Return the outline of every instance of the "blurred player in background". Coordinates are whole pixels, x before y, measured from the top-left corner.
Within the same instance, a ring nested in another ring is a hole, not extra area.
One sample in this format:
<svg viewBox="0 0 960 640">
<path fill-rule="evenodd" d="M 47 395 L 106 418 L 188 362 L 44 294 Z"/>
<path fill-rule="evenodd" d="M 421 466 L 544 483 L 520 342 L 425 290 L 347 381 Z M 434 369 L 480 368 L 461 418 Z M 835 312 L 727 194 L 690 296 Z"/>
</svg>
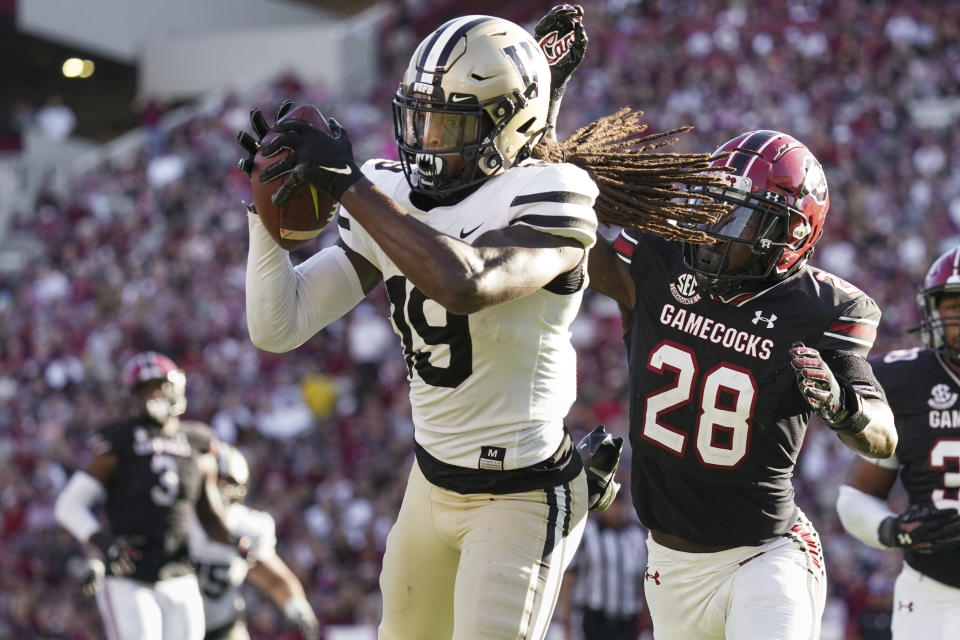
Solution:
<svg viewBox="0 0 960 640">
<path fill-rule="evenodd" d="M 190 556 L 196 566 L 204 607 L 207 633 L 204 640 L 249 640 L 245 620 L 245 605 L 239 587 L 245 580 L 264 591 L 283 613 L 288 623 L 298 628 L 305 639 L 314 640 L 318 637 L 318 621 L 306 598 L 302 585 L 290 569 L 276 553 L 275 521 L 269 513 L 249 508 L 243 504 L 249 481 L 249 467 L 242 453 L 228 443 L 218 442 L 214 445 L 218 466 L 218 483 L 226 509 L 226 521 L 231 533 L 250 540 L 250 550 L 247 558 L 242 558 L 235 548 L 211 540 L 198 521 L 193 522 L 190 533 Z"/>
<path fill-rule="evenodd" d="M 805 145 L 785 133 L 762 130 L 740 134 L 716 150 L 714 171 L 723 172 L 728 186 L 706 192 L 734 208 L 714 223 L 697 226 L 714 244 L 671 243 L 634 230 L 624 230 L 611 247 L 604 243 L 592 252 L 589 267 L 591 286 L 617 300 L 623 313 L 631 381 L 632 495 L 641 522 L 650 530 L 646 594 L 657 639 L 730 638 L 817 639 L 826 593 L 825 575 L 818 533 L 795 504 L 791 476 L 811 412 L 817 413 L 848 447 L 875 457 L 889 457 L 897 440 L 892 416 L 866 358 L 881 314 L 873 300 L 852 285 L 807 263 L 822 231 L 829 204 L 826 180 L 818 161 Z"/>
<path fill-rule="evenodd" d="M 894 639 L 947 639 L 960 633 L 960 427 L 960 289 L 960 245 L 940 256 L 927 271 L 918 299 L 922 317 L 921 333 L 924 347 L 889 352 L 872 366 L 885 390 L 896 420 L 900 440 L 893 456 L 884 460 L 860 459 L 851 471 L 848 483 L 841 487 L 836 509 L 846 530 L 865 543 L 876 548 L 903 548 L 904 566 L 895 584 L 892 625 Z M 892 512 L 886 502 L 899 474 L 909 499 L 909 507 L 901 513 Z"/>
<path fill-rule="evenodd" d="M 55 519 L 79 541 L 99 550 L 107 573 L 95 595 L 108 637 L 124 640 L 198 640 L 204 636 L 203 606 L 194 568 L 188 556 L 188 532 L 193 513 L 211 538 L 245 551 L 247 542 L 228 533 L 217 487 L 216 461 L 210 451 L 210 429 L 203 424 L 179 420 L 186 408 L 185 375 L 168 357 L 155 352 L 143 352 L 132 357 L 123 367 L 122 382 L 135 406 L 131 417 L 103 427 L 90 441 L 93 457 L 85 471 L 76 471 L 56 500 Z M 93 509 L 103 503 L 108 527 L 103 529 Z M 89 576 L 85 591 L 93 591 L 95 576 Z"/>
</svg>

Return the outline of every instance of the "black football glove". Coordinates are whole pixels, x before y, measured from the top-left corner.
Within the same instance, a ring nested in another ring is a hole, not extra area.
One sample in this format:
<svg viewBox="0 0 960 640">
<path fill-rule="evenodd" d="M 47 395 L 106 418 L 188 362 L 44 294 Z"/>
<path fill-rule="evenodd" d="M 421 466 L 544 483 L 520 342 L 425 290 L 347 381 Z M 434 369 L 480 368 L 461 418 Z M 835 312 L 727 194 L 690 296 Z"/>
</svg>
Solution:
<svg viewBox="0 0 960 640">
<path fill-rule="evenodd" d="M 103 531 L 99 531 L 90 536 L 90 543 L 99 549 L 103 557 L 104 562 L 114 576 L 123 577 L 133 574 L 136 567 L 135 562 L 141 558 L 141 553 L 137 548 L 130 544 L 128 540 L 123 537 L 115 537 Z"/>
<path fill-rule="evenodd" d="M 581 439 L 577 446 L 577 450 L 581 458 L 587 475 L 588 495 L 588 510 L 593 511 L 602 511 L 608 508 L 618 493 L 620 486 L 614 479 L 618 467 L 623 438 L 614 436 L 605 431 L 604 425 L 598 425 L 591 433 Z"/>
<path fill-rule="evenodd" d="M 881 524 L 878 531 L 880 542 L 889 547 L 905 547 L 921 553 L 935 553 L 960 547 L 960 517 L 956 509 L 938 509 L 931 505 L 919 505 L 911 507 L 902 514 L 886 518 Z"/>
<path fill-rule="evenodd" d="M 585 57 L 588 41 L 582 21 L 584 14 L 583 8 L 579 5 L 562 4 L 552 8 L 535 26 L 534 35 L 550 66 L 551 77 L 550 100 L 547 121 L 548 136 L 555 138 L 555 128 L 557 116 L 564 91 L 569 78 L 580 65 Z"/>
<path fill-rule="evenodd" d="M 273 129 L 279 134 L 262 147 L 262 156 L 269 157 L 285 148 L 290 150 L 290 155 L 266 167 L 259 175 L 260 181 L 267 182 L 279 176 L 287 174 L 285 181 L 273 196 L 272 202 L 279 207 L 290 197 L 297 186 L 305 183 L 328 193 L 339 201 L 346 190 L 363 177 L 354 159 L 351 143 L 345 130 L 334 118 L 327 119 L 332 135 L 305 121 L 297 118 L 289 118 L 276 124 Z"/>
<path fill-rule="evenodd" d="M 535 26 L 534 35 L 550 66 L 552 88 L 562 88 L 583 60 L 586 52 L 588 41 L 582 21 L 584 14 L 582 6 L 578 5 L 561 4 L 552 8 Z"/>
<path fill-rule="evenodd" d="M 263 138 L 271 128 L 262 113 L 259 109 L 255 109 L 250 112 L 250 120 L 256 138 L 246 131 L 239 131 L 237 141 L 246 152 L 247 156 L 241 158 L 238 164 L 238 169 L 251 177 L 255 156 L 260 147 Z M 292 100 L 286 99 L 279 105 L 274 122 L 280 120 L 294 105 Z"/>
</svg>

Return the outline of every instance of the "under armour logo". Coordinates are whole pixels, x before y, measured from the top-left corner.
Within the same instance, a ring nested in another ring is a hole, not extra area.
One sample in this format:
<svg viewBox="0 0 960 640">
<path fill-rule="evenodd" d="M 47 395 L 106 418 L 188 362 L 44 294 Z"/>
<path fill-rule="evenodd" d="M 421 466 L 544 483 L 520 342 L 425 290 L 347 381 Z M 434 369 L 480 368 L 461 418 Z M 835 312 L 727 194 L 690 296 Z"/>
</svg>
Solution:
<svg viewBox="0 0 960 640">
<path fill-rule="evenodd" d="M 645 580 L 649 581 L 649 580 L 653 579 L 656 585 L 660 585 L 659 574 L 659 570 L 652 574 L 646 569 L 645 576 Z"/>
<path fill-rule="evenodd" d="M 776 314 L 773 314 L 769 317 L 764 317 L 762 314 L 762 310 L 755 311 L 755 317 L 750 321 L 755 325 L 759 325 L 760 322 L 766 322 L 766 328 L 771 329 L 774 327 L 774 323 L 778 317 Z"/>
<path fill-rule="evenodd" d="M 912 601 L 905 603 L 901 601 L 898 601 L 898 611 L 904 609 L 905 609 L 909 612 L 913 612 L 913 607 L 914 603 Z"/>
</svg>

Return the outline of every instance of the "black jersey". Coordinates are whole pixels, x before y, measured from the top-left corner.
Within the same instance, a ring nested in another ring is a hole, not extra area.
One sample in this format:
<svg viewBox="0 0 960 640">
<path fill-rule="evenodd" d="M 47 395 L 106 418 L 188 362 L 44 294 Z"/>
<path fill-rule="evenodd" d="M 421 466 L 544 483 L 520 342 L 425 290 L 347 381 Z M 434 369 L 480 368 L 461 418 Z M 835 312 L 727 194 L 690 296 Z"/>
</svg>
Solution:
<svg viewBox="0 0 960 640">
<path fill-rule="evenodd" d="M 190 519 L 201 491 L 203 479 L 197 460 L 199 454 L 210 450 L 209 432 L 200 424 L 183 422 L 174 433 L 165 433 L 157 423 L 145 418 L 121 421 L 107 425 L 91 438 L 91 447 L 95 455 L 111 452 L 117 455 L 117 464 L 105 486 L 107 495 L 105 509 L 111 533 L 125 538 L 141 552 L 132 578 L 146 583 L 193 572 L 187 548 Z"/>
<path fill-rule="evenodd" d="M 694 275 L 683 263 L 680 244 L 625 230 L 613 244 L 620 259 L 629 264 L 636 292 L 636 305 L 625 337 L 631 374 L 630 438 L 633 449 L 632 488 L 636 510 L 644 526 L 705 544 L 738 546 L 758 545 L 786 532 L 797 517 L 791 478 L 811 411 L 798 390 L 788 351 L 797 340 L 819 350 L 837 377 L 848 381 L 867 395 L 882 396 L 865 358 L 874 340 L 881 312 L 873 301 L 858 289 L 831 274 L 809 266 L 766 289 L 723 302 L 700 292 Z"/>
<path fill-rule="evenodd" d="M 895 420 L 899 438 L 893 462 L 899 464 L 901 481 L 908 494 L 910 505 L 933 505 L 939 508 L 960 508 L 960 387 L 960 376 L 950 368 L 937 350 L 917 348 L 890 352 L 872 364 L 877 377 L 885 389 Z M 955 587 L 960 587 L 960 549 L 933 554 L 921 554 L 905 548 L 904 559 L 911 567 L 932 578 Z"/>
</svg>

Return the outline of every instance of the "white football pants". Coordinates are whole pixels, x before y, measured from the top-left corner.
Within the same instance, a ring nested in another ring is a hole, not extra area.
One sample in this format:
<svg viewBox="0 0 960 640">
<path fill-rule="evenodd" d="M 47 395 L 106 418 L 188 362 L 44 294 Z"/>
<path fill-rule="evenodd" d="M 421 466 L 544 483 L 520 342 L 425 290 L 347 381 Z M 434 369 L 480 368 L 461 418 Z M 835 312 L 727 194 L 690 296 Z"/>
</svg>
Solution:
<svg viewBox="0 0 960 640">
<path fill-rule="evenodd" d="M 105 577 L 96 597 L 108 640 L 202 640 L 205 633 L 203 602 L 195 574 L 162 580 L 152 584 L 111 576 Z"/>
<path fill-rule="evenodd" d="M 891 630 L 895 640 L 948 640 L 960 636 L 960 590 L 925 576 L 909 566 L 905 564 L 895 583 L 894 592 Z"/>
<path fill-rule="evenodd" d="M 383 601 L 383 615 L 379 630 L 380 640 L 454 640 L 515 639 L 539 640 L 544 637 L 554 609 L 564 571 L 572 559 L 582 535 L 586 514 L 587 491 L 585 474 L 581 472 L 571 483 L 553 488 L 513 494 L 461 494 L 429 484 L 414 461 L 398 518 L 388 536 L 380 582 Z"/>
<path fill-rule="evenodd" d="M 657 640 L 819 640 L 821 619 L 826 598 L 826 579 L 819 536 L 807 519 L 801 516 L 788 535 L 757 547 L 740 547 L 713 553 L 687 553 L 665 547 L 648 538 L 648 564 L 645 580 L 645 592 Z"/>
</svg>

